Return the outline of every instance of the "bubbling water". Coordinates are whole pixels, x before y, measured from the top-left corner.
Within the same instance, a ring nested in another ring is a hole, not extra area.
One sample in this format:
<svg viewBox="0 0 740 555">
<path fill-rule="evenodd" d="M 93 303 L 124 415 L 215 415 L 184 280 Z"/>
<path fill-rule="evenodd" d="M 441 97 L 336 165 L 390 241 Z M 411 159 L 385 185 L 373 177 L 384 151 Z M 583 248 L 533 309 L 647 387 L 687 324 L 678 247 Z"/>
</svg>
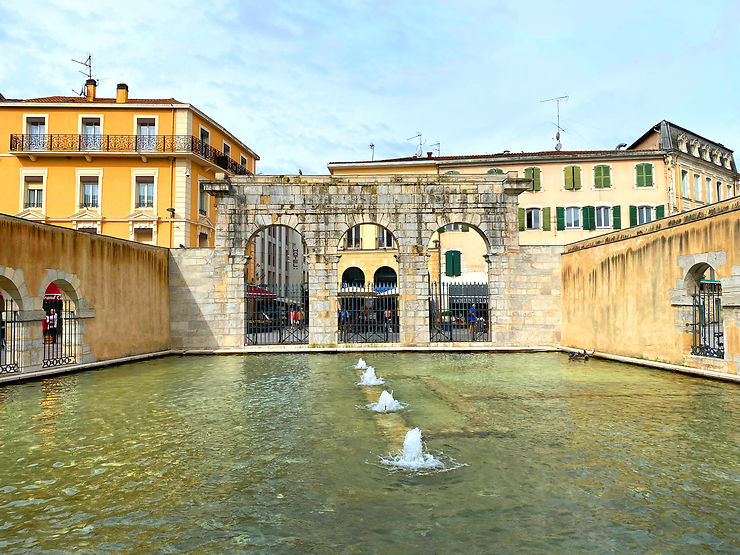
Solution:
<svg viewBox="0 0 740 555">
<path fill-rule="evenodd" d="M 365 386 L 369 386 L 384 385 L 384 379 L 376 376 L 374 367 L 368 366 L 364 373 L 362 375 L 357 385 Z"/>
<path fill-rule="evenodd" d="M 390 455 L 386 458 L 381 458 L 382 464 L 402 470 L 411 471 L 438 470 L 449 470 L 443 462 L 432 455 L 428 453 L 423 453 L 422 435 L 419 428 L 413 428 L 407 432 L 405 437 L 402 451 L 396 455 Z"/>
<path fill-rule="evenodd" d="M 365 369 L 368 367 L 366 362 L 361 358 L 360 357 L 357 363 L 354 367 L 356 369 Z"/>
<path fill-rule="evenodd" d="M 392 392 L 384 390 L 381 394 L 377 402 L 366 405 L 368 408 L 376 412 L 383 413 L 394 412 L 403 409 L 405 406 L 393 398 Z"/>
</svg>

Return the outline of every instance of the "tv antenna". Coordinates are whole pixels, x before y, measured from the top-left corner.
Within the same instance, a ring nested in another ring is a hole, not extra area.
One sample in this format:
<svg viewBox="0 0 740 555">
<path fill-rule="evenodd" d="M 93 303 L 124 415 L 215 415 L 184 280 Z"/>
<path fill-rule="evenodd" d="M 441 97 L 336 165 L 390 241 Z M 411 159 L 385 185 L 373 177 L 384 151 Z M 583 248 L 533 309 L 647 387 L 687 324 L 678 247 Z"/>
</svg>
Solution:
<svg viewBox="0 0 740 555">
<path fill-rule="evenodd" d="M 420 158 L 422 156 L 423 146 L 422 140 L 422 136 L 421 132 L 417 132 L 417 134 L 407 139 L 407 141 L 413 140 L 417 138 L 419 139 L 419 143 L 417 151 L 416 156 Z"/>
<path fill-rule="evenodd" d="M 371 160 L 374 161 L 375 146 L 372 142 L 368 145 L 371 150 Z"/>
<path fill-rule="evenodd" d="M 93 55 L 89 54 L 84 62 L 73 59 L 70 60 L 85 67 L 86 71 L 79 70 L 79 72 L 86 76 L 87 79 L 92 79 L 92 56 Z M 75 92 L 80 96 L 85 96 L 85 88 L 84 85 L 80 93 Z"/>
<path fill-rule="evenodd" d="M 440 142 L 433 143 L 435 144 L 430 145 L 433 150 L 436 150 L 438 158 L 440 155 L 441 157 L 441 146 Z"/>
<path fill-rule="evenodd" d="M 562 144 L 560 141 L 561 131 L 564 132 L 566 131 L 560 127 L 559 106 L 560 101 L 567 101 L 569 97 L 567 95 L 543 100 L 540 103 L 555 101 L 557 109 L 557 123 L 552 122 L 556 127 L 557 131 L 556 132 L 555 138 L 557 142 L 554 148 L 559 152 L 562 148 Z"/>
</svg>

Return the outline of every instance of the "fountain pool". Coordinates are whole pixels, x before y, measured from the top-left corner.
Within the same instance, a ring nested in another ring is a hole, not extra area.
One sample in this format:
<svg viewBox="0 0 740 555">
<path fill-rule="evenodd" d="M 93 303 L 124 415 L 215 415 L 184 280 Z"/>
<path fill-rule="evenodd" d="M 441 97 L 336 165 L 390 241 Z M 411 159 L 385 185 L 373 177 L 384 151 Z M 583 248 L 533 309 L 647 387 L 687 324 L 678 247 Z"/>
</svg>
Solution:
<svg viewBox="0 0 740 555">
<path fill-rule="evenodd" d="M 569 362 L 564 354 L 458 354 L 372 353 L 367 361 L 381 370 L 388 388 L 415 409 L 383 415 L 359 408 L 383 390 L 357 386 L 356 355 L 261 355 L 217 357 L 170 357 L 0 388 L 0 551 L 15 553 L 74 550 L 147 552 L 196 550 L 215 553 L 253 550 L 303 553 L 309 551 L 541 552 L 546 551 L 736 551 L 740 543 L 740 390 L 737 386 L 605 361 Z M 420 474 L 389 470 L 380 460 L 389 453 L 402 453 L 406 433 L 417 426 L 424 433 L 424 453 L 447 456 L 467 465 L 448 472 Z"/>
</svg>

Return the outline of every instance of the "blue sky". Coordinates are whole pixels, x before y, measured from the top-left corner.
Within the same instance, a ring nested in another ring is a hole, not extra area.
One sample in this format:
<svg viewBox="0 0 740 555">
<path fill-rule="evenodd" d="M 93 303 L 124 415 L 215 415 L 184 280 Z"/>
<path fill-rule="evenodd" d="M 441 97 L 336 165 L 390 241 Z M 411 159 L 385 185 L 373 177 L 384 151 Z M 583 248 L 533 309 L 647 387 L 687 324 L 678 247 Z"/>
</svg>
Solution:
<svg viewBox="0 0 740 555">
<path fill-rule="evenodd" d="M 369 159 L 371 142 L 376 145 L 376 159 L 413 155 L 416 145 L 406 139 L 421 131 L 427 146 L 440 141 L 442 155 L 553 149 L 555 104 L 540 104 L 540 100 L 566 94 L 571 98 L 560 107 L 564 149 L 614 148 L 620 142 L 630 143 L 660 119 L 667 119 L 736 150 L 740 147 L 740 33 L 740 2 L 525 2 L 437 2 L 433 1 L 355 2 L 187 2 L 127 2 L 30 1 L 13 3 L 0 1 L 0 91 L 7 97 L 23 98 L 70 93 L 81 88 L 84 79 L 70 59 L 94 55 L 94 77 L 101 80 L 99 95 L 113 96 L 117 82 L 128 82 L 132 97 L 171 97 L 194 104 L 228 128 L 262 157 L 257 170 L 264 173 L 326 173 L 326 162 Z"/>
</svg>

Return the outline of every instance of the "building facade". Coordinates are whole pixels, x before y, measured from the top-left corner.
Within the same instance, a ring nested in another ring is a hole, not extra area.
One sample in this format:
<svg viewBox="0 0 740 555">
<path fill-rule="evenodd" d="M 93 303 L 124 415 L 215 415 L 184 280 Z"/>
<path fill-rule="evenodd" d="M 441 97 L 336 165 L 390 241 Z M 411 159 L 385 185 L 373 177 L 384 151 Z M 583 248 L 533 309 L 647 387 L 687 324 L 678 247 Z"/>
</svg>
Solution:
<svg viewBox="0 0 740 555">
<path fill-rule="evenodd" d="M 118 84 L 115 98 L 98 98 L 96 81 L 87 80 L 85 97 L 56 96 L 30 99 L 0 99 L 0 135 L 9 138 L 0 148 L 0 212 L 40 222 L 166 247 L 214 246 L 214 200 L 203 192 L 200 182 L 213 179 L 216 171 L 232 175 L 252 175 L 260 157 L 221 125 L 190 104 L 170 99 L 137 99 L 129 97 L 127 84 Z"/>
</svg>

